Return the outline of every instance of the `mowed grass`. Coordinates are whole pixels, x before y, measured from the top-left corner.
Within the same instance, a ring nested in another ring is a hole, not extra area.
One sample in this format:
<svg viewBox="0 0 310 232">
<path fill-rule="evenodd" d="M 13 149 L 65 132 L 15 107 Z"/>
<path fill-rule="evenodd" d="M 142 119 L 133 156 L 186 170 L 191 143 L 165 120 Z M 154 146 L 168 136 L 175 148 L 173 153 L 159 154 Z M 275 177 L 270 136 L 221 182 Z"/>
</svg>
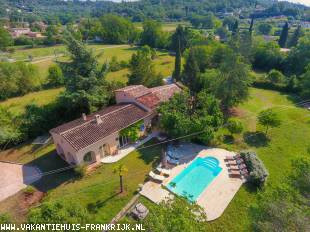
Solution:
<svg viewBox="0 0 310 232">
<path fill-rule="evenodd" d="M 44 105 L 49 103 L 53 101 L 59 94 L 65 88 L 59 88 L 57 89 L 44 90 L 27 94 L 23 96 L 9 99 L 5 101 L 0 102 L 0 105 L 7 107 L 13 112 L 19 114 L 24 112 L 25 106 L 31 103 L 35 103 L 39 105 Z M 117 57 L 118 61 L 129 61 L 131 57 L 139 48 L 137 47 L 132 47 L 128 45 L 90 45 L 88 46 L 93 49 L 96 55 L 102 54 L 98 58 L 99 63 L 103 63 L 110 60 L 113 56 Z M 158 55 L 154 62 L 156 73 L 161 73 L 165 77 L 166 77 L 172 74 L 174 67 L 174 57 L 169 55 L 169 53 L 165 51 L 158 51 L 157 53 Z M 54 63 L 54 59 L 48 59 L 39 60 L 34 62 L 34 65 L 38 67 L 39 74 L 42 78 L 43 82 L 48 74 L 48 68 Z M 123 83 L 127 83 L 128 79 L 129 69 L 123 69 L 116 72 L 109 72 L 106 77 L 108 81 L 118 81 Z M 40 48 L 45 52 L 40 53 L 37 51 L 39 48 L 34 48 L 37 54 L 48 54 L 48 52 L 52 52 L 52 47 L 47 48 Z M 25 49 L 25 54 L 30 53 L 32 49 Z M 60 57 L 59 59 L 63 60 L 67 60 L 67 57 Z M 61 49 L 61 46 L 57 46 L 56 45 L 57 49 Z"/>
<path fill-rule="evenodd" d="M 183 25 L 184 27 L 184 25 L 188 26 L 191 24 L 188 22 L 172 22 L 170 23 L 162 23 L 162 25 L 163 31 L 172 32 L 176 30 L 174 29 L 176 29 L 178 25 Z M 141 23 L 137 22 L 139 23 L 134 23 L 134 24 L 138 29 L 142 30 L 143 28 L 143 23 Z"/>
<path fill-rule="evenodd" d="M 266 189 L 271 188 L 286 181 L 286 177 L 291 173 L 291 165 L 292 161 L 298 158 L 309 156 L 307 149 L 310 145 L 310 112 L 295 105 L 293 101 L 294 97 L 274 91 L 251 88 L 251 98 L 246 102 L 238 107 L 239 117 L 245 125 L 245 130 L 243 136 L 237 136 L 235 144 L 224 143 L 219 147 L 234 151 L 238 151 L 247 149 L 256 151 L 260 158 L 262 159 L 270 174 L 267 184 Z M 207 231 L 253 231 L 252 226 L 252 219 L 249 207 L 257 201 L 257 192 L 245 184 L 238 192 L 224 212 L 222 216 L 214 221 L 207 223 Z M 268 134 L 269 142 L 258 136 L 253 136 L 252 132 L 265 130 L 256 124 L 256 117 L 259 112 L 267 108 L 274 108 L 278 113 L 282 120 L 282 125 L 278 128 L 270 129 Z M 152 207 L 158 207 L 143 197 L 141 200 L 152 212 Z"/>
<path fill-rule="evenodd" d="M 16 114 L 20 114 L 24 112 L 25 108 L 28 104 L 34 103 L 38 105 L 45 105 L 55 100 L 58 95 L 65 89 L 63 88 L 58 88 L 54 89 L 44 90 L 41 91 L 30 93 L 20 97 L 11 98 L 7 100 L 0 102 L 0 106 L 2 106 L 8 108 L 11 112 Z"/>
<path fill-rule="evenodd" d="M 156 73 L 160 73 L 165 77 L 172 75 L 172 73 L 174 69 L 174 57 L 169 55 L 168 52 L 162 51 L 158 51 L 157 54 L 158 54 L 157 58 L 153 61 L 154 63 L 155 71 Z M 129 71 L 128 69 L 124 69 L 117 71 L 108 73 L 107 77 L 107 80 L 112 81 L 119 81 L 125 83 L 128 81 L 128 77 Z"/>
<path fill-rule="evenodd" d="M 139 184 L 144 182 L 146 177 L 150 170 L 154 168 L 156 164 L 158 164 L 162 147 L 160 145 L 132 152 L 124 158 L 115 164 L 104 164 L 94 172 L 80 180 L 70 181 L 65 183 L 54 189 L 49 191 L 48 197 L 44 200 L 47 201 L 68 200 L 73 199 L 79 204 L 87 208 L 91 215 L 91 223 L 108 223 L 130 200 L 136 193 Z M 117 165 L 121 165 L 124 164 L 128 170 L 124 177 L 125 194 L 119 194 L 119 176 L 113 172 Z M 159 142 L 156 140 L 152 140 L 145 146 Z"/>
<path fill-rule="evenodd" d="M 266 188 L 271 188 L 274 186 L 285 182 L 285 178 L 291 173 L 291 162 L 295 159 L 307 156 L 307 148 L 310 144 L 310 112 L 305 109 L 295 106 L 291 96 L 274 91 L 258 89 L 251 89 L 251 95 L 250 99 L 239 107 L 241 114 L 239 117 L 247 127 L 244 134 L 246 142 L 243 141 L 236 144 L 225 144 L 221 147 L 235 151 L 246 149 L 255 150 L 261 159 L 262 159 L 270 174 Z M 253 219 L 250 215 L 249 206 L 256 201 L 257 193 L 244 185 L 239 191 L 221 217 L 213 222 L 209 223 L 210 231 L 251 231 L 251 222 Z M 260 137 L 252 134 L 253 132 L 265 130 L 256 124 L 256 117 L 258 113 L 267 108 L 273 108 L 280 116 L 282 120 L 282 125 L 278 128 L 270 129 L 268 136 L 270 140 L 266 141 Z"/>
<path fill-rule="evenodd" d="M 57 45 L 53 46 L 42 47 L 32 48 L 20 48 L 16 49 L 14 53 L 9 56 L 17 60 L 25 60 L 29 59 L 29 56 L 32 56 L 33 60 L 37 60 L 41 59 L 45 57 L 53 56 L 57 55 L 58 56 L 66 53 L 66 49 L 65 45 Z M 111 45 L 93 44 L 89 44 L 88 47 L 95 50 L 100 50 L 105 48 L 109 48 L 118 47 L 121 45 Z"/>
</svg>

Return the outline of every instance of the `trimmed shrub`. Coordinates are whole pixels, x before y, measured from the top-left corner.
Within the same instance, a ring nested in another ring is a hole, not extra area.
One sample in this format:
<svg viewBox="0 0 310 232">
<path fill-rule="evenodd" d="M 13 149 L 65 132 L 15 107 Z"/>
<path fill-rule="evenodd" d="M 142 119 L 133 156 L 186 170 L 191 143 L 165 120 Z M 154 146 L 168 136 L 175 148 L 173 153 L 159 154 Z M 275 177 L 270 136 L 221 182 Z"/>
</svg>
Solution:
<svg viewBox="0 0 310 232">
<path fill-rule="evenodd" d="M 83 178 L 86 174 L 86 166 L 84 165 L 80 165 L 76 167 L 75 166 L 74 170 L 77 177 L 78 178 Z"/>
<path fill-rule="evenodd" d="M 266 181 L 269 174 L 263 163 L 258 157 L 256 153 L 251 151 L 244 151 L 240 153 L 241 156 L 245 162 L 249 172 L 249 182 L 255 186 L 261 188 L 259 187 L 263 187 Z"/>
</svg>

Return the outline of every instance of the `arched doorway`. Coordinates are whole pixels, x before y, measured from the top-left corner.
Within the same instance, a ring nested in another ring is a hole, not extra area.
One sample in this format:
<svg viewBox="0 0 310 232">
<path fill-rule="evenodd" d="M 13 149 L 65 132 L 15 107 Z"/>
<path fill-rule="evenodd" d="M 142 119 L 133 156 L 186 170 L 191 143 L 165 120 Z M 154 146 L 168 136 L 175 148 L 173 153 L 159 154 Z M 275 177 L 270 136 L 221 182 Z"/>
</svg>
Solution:
<svg viewBox="0 0 310 232">
<path fill-rule="evenodd" d="M 94 152 L 92 151 L 88 152 L 83 156 L 83 161 L 84 163 L 88 163 L 88 164 L 96 162 L 96 157 Z"/>
</svg>

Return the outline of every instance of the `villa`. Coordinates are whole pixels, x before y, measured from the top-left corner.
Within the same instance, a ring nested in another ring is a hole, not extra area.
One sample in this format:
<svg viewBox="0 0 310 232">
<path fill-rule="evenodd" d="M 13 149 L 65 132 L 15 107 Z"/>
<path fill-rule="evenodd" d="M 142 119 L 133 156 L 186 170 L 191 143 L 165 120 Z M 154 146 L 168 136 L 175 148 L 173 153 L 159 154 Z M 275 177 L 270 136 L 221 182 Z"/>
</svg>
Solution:
<svg viewBox="0 0 310 232">
<path fill-rule="evenodd" d="M 161 102 L 167 101 L 176 93 L 182 90 L 177 84 L 171 84 L 153 88 L 148 88 L 142 85 L 129 86 L 115 91 L 116 100 L 117 104 L 106 108 L 92 114 L 88 115 L 83 114 L 80 118 L 50 130 L 58 154 L 67 162 L 72 165 L 85 164 L 93 164 L 100 163 L 104 158 L 118 156 L 121 150 L 130 144 L 130 139 L 120 134 L 122 130 L 138 123 L 140 129 L 139 136 L 145 136 L 157 119 L 157 114 L 156 109 Z"/>
</svg>

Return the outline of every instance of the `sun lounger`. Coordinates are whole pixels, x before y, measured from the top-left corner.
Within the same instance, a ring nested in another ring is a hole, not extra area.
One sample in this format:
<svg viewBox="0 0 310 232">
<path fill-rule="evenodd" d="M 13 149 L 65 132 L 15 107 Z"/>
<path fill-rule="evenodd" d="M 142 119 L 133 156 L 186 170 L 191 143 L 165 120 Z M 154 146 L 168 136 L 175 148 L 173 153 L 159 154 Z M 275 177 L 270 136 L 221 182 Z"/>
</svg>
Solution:
<svg viewBox="0 0 310 232">
<path fill-rule="evenodd" d="M 240 175 L 240 171 L 233 170 L 229 170 L 229 173 L 233 175 Z"/>
<path fill-rule="evenodd" d="M 240 171 L 230 170 L 229 171 L 229 175 L 232 177 L 236 177 L 241 178 L 241 174 Z"/>
<path fill-rule="evenodd" d="M 238 155 L 232 156 L 227 156 L 226 155 L 225 160 L 237 160 L 242 159 L 240 155 L 236 154 Z"/>
<path fill-rule="evenodd" d="M 237 159 L 239 160 L 229 160 L 226 162 L 230 165 L 239 165 L 243 164 L 243 160 L 241 159 Z"/>
<path fill-rule="evenodd" d="M 166 178 L 164 176 L 158 175 L 156 174 L 152 171 L 150 171 L 149 176 L 153 179 L 159 181 L 163 182 L 162 181 Z"/>
<path fill-rule="evenodd" d="M 167 176 L 169 176 L 171 174 L 171 170 L 166 169 L 159 167 L 157 167 L 157 171 Z"/>
</svg>

